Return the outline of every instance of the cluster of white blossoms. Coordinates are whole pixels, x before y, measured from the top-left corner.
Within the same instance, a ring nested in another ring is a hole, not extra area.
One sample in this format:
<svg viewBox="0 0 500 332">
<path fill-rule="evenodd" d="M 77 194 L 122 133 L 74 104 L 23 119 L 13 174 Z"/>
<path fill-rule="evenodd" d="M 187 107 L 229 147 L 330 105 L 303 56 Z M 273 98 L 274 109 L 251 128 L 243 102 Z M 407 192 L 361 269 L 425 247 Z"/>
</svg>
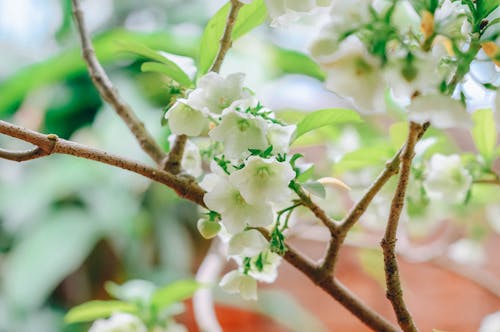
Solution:
<svg viewBox="0 0 500 332">
<path fill-rule="evenodd" d="M 275 27 L 280 26 L 285 26 L 299 18 L 301 14 L 309 13 L 318 7 L 327 7 L 331 4 L 332 0 L 265 0 L 268 12 L 272 20 L 271 25 Z M 243 3 L 248 4 L 253 3 L 253 0 L 238 0 Z"/>
<path fill-rule="evenodd" d="M 409 120 L 419 123 L 430 121 L 436 128 L 466 127 L 471 123 L 463 102 L 450 98 L 453 93 L 457 82 L 453 82 L 453 76 L 457 70 L 455 53 L 467 45 L 470 25 L 466 19 L 470 9 L 459 1 L 442 0 L 434 13 L 424 10 L 418 13 L 410 1 L 357 0 L 349 1 L 334 0 L 332 5 L 329 22 L 311 46 L 311 53 L 320 64 L 327 75 L 326 85 L 328 89 L 351 100 L 360 111 L 367 114 L 386 111 L 385 97 L 388 91 L 399 101 L 407 107 Z"/>
<path fill-rule="evenodd" d="M 204 237 L 211 238 L 219 234 L 228 245 L 228 255 L 236 260 L 239 266 L 237 270 L 231 272 L 222 279 L 221 286 L 229 292 L 238 292 L 246 299 L 256 299 L 256 280 L 271 282 L 276 278 L 276 269 L 280 262 L 280 257 L 267 239 L 256 229 L 260 227 L 271 229 L 275 224 L 278 209 L 292 205 L 293 193 L 289 186 L 291 181 L 296 177 L 296 173 L 290 162 L 291 158 L 287 155 L 290 143 L 296 127 L 284 124 L 275 119 L 274 113 L 261 105 L 248 89 L 243 87 L 243 74 L 232 74 L 224 78 L 218 74 L 211 72 L 199 79 L 196 89 L 189 92 L 187 98 L 178 100 L 166 113 L 171 131 L 176 135 L 205 136 L 210 140 L 210 172 L 204 176 L 201 185 L 206 191 L 204 202 L 210 211 L 198 223 L 198 228 Z M 201 163 L 201 159 L 191 155 L 190 162 L 191 175 L 198 176 L 202 167 L 193 165 Z M 191 154 L 197 150 L 191 147 Z M 188 146 L 194 143 L 188 142 Z"/>
<path fill-rule="evenodd" d="M 144 323 L 137 316 L 127 313 L 116 312 L 106 319 L 98 319 L 93 323 L 88 332 L 146 332 L 150 331 L 155 332 L 186 332 L 187 328 L 183 325 L 170 321 L 167 327 L 161 327 L 157 326 L 152 329 L 148 329 Z"/>
</svg>

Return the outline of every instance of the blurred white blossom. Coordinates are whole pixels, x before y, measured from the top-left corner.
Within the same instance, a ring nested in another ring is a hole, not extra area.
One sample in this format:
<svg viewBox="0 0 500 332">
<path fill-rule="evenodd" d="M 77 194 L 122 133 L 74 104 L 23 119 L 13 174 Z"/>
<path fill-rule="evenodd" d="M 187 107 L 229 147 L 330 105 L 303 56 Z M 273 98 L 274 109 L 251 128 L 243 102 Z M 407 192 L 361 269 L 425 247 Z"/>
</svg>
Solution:
<svg viewBox="0 0 500 332">
<path fill-rule="evenodd" d="M 146 327 L 139 318 L 133 315 L 125 313 L 114 313 L 110 318 L 106 319 L 100 319 L 94 322 L 90 328 L 88 332 L 148 332 Z"/>
</svg>

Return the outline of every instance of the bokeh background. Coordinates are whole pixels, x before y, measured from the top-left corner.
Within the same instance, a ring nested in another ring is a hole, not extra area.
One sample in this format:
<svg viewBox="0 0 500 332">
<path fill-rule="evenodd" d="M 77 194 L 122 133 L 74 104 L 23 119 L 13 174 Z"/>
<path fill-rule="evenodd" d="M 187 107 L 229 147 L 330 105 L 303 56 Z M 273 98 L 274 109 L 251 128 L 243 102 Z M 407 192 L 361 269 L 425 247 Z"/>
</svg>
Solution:
<svg viewBox="0 0 500 332">
<path fill-rule="evenodd" d="M 60 331 L 86 331 L 83 325 L 64 325 L 62 319 L 68 309 L 89 299 L 107 299 L 104 284 L 108 279 L 119 283 L 132 279 L 148 279 L 160 286 L 195 274 L 209 246 L 196 231 L 197 208 L 189 202 L 179 200 L 169 189 L 118 169 L 66 156 L 53 156 L 21 164 L 0 160 L 0 332 Z M 0 118 L 46 133 L 52 133 L 149 163 L 123 124 L 100 99 L 89 78 L 81 58 L 68 0 L 0 0 Z M 410 307 L 424 332 L 436 328 L 447 331 L 475 331 L 484 317 L 500 308 L 500 262 L 497 256 L 499 245 L 500 193 L 497 188 L 480 187 L 475 200 L 455 215 L 448 211 L 437 217 L 406 220 L 407 236 L 403 236 L 402 274 Z M 169 130 L 160 124 L 163 109 L 170 99 L 169 81 L 160 74 L 140 72 L 141 58 L 123 51 L 123 43 L 137 42 L 175 55 L 187 72 L 194 73 L 199 40 L 208 19 L 225 2 L 196 0 L 85 0 L 84 10 L 100 58 L 116 86 L 164 147 L 168 149 Z M 316 65 L 303 55 L 318 28 L 318 18 L 307 17 L 290 27 L 276 30 L 263 26 L 236 43 L 221 72 L 245 71 L 248 84 L 268 107 L 282 111 L 282 116 L 292 122 L 304 111 L 332 107 L 351 107 L 349 103 L 324 90 L 321 80 L 323 76 Z M 219 316 L 227 331 L 365 331 L 364 327 L 346 311 L 288 265 L 283 264 L 277 284 L 262 287 L 258 302 L 245 302 L 214 289 Z M 390 126 L 400 120 L 395 112 L 360 125 L 326 128 L 302 138 L 297 149 L 316 165 L 317 175 L 342 177 L 354 190 L 350 193 L 333 188 L 324 203 L 333 216 L 341 216 L 393 153 L 398 142 L 391 141 Z M 376 203 L 342 253 L 339 278 L 384 315 L 394 320 L 390 307 L 384 297 L 381 257 L 377 247 L 380 224 L 387 209 L 387 199 Z M 320 258 L 326 239 L 325 231 L 304 211 L 295 217 L 297 225 L 291 242 L 314 258 Z M 458 130 L 439 135 L 441 151 L 474 150 L 469 134 Z M 463 237 L 476 243 L 457 253 L 450 250 L 450 245 Z M 489 96 L 471 86 L 470 90 L 479 105 L 488 103 Z M 23 148 L 19 142 L 0 136 L 0 145 L 10 148 Z M 184 322 L 192 322 L 189 302 L 188 313 L 179 318 Z M 261 314 L 258 319 L 234 308 Z M 375 146 L 379 150 L 357 150 Z M 387 198 L 395 184 L 389 184 Z"/>
</svg>

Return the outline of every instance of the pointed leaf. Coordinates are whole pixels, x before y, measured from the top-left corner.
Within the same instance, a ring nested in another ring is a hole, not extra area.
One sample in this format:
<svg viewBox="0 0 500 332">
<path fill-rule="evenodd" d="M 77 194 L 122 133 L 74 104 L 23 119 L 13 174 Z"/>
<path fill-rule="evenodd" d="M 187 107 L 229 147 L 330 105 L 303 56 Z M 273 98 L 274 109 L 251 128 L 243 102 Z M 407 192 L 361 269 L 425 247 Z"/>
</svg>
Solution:
<svg viewBox="0 0 500 332">
<path fill-rule="evenodd" d="M 177 82 L 181 85 L 185 87 L 192 87 L 193 83 L 189 77 L 178 65 L 171 61 L 168 63 L 146 62 L 142 64 L 141 69 L 144 72 L 155 72 L 163 74 L 171 78 Z"/>
<path fill-rule="evenodd" d="M 183 301 L 191 297 L 199 288 L 203 287 L 203 285 L 194 280 L 182 280 L 171 284 L 165 287 L 158 290 L 153 294 L 152 301 L 152 305 L 156 306 L 160 310 L 169 306 L 175 303 Z"/>
<path fill-rule="evenodd" d="M 93 321 L 100 318 L 104 318 L 108 317 L 117 312 L 134 313 L 138 312 L 138 308 L 135 304 L 119 301 L 91 301 L 72 308 L 65 316 L 64 321 L 69 324 L 71 323 L 88 322 Z"/>
<path fill-rule="evenodd" d="M 486 109 L 482 110 L 478 110 L 473 113 L 472 116 L 474 123 L 472 130 L 472 134 L 474 142 L 478 151 L 483 157 L 488 165 L 494 160 L 495 150 L 497 143 L 497 130 L 496 128 L 492 110 Z"/>
<path fill-rule="evenodd" d="M 294 140 L 300 137 L 306 133 L 311 131 L 325 126 L 332 125 L 348 123 L 358 123 L 362 122 L 362 120 L 358 113 L 352 110 L 339 108 L 333 108 L 331 109 L 325 109 L 316 111 L 307 115 L 297 124 L 297 128 Z"/>
</svg>

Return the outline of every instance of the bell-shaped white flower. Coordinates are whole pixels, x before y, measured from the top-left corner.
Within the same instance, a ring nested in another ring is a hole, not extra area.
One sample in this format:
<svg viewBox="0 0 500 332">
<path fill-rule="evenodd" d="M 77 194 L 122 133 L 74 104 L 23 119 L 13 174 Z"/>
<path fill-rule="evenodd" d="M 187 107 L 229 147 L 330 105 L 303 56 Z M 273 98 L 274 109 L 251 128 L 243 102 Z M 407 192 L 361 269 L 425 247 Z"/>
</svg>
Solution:
<svg viewBox="0 0 500 332">
<path fill-rule="evenodd" d="M 433 199 L 446 201 L 452 204 L 458 204 L 464 201 L 472 183 L 472 177 L 466 169 L 464 168 L 458 155 L 453 155 L 447 156 L 440 154 L 434 154 L 430 160 L 427 167 L 424 180 L 423 185 L 429 198 Z"/>
<path fill-rule="evenodd" d="M 407 53 L 390 60 L 384 71 L 384 75 L 387 83 L 391 89 L 395 97 L 409 103 L 412 97 L 418 94 L 434 94 L 438 92 L 439 85 L 444 77 L 439 71 L 439 59 L 433 56 L 432 53 L 414 53 L 408 57 Z"/>
<path fill-rule="evenodd" d="M 471 119 L 465 108 L 460 101 L 455 100 L 450 97 L 437 94 L 432 95 L 424 95 L 414 98 L 408 108 L 409 112 L 408 117 L 411 121 L 422 124 L 429 121 L 435 127 L 444 129 L 445 128 L 459 127 L 468 128 L 471 126 Z"/>
<path fill-rule="evenodd" d="M 353 0 L 349 1 L 341 0 L 333 0 L 330 14 L 330 18 L 333 23 L 342 31 L 348 31 L 356 28 L 364 24 L 369 22 L 371 18 L 370 9 L 372 4 L 372 0 Z"/>
<path fill-rule="evenodd" d="M 344 97 L 351 99 L 361 112 L 367 113 L 374 112 L 381 112 L 385 110 L 385 104 L 384 99 L 385 87 L 380 67 L 380 60 L 369 54 L 364 44 L 355 36 L 350 36 L 341 43 L 336 51 L 329 56 L 323 56 L 317 59 L 327 74 L 326 84 L 326 88 Z"/>
<path fill-rule="evenodd" d="M 227 108 L 235 101 L 244 98 L 248 96 L 248 92 L 243 89 L 244 74 L 240 73 L 234 73 L 229 75 L 225 78 L 218 74 L 213 72 L 209 72 L 198 80 L 197 84 L 197 88 L 190 93 L 187 101 L 190 106 L 196 109 L 216 114 L 220 114 L 223 110 Z"/>
<path fill-rule="evenodd" d="M 265 159 L 255 156 L 250 156 L 243 168 L 232 173 L 229 177 L 231 183 L 240 191 L 243 198 L 250 203 L 255 204 L 260 204 L 272 202 L 281 202 L 288 196 L 283 193 L 288 191 L 288 186 L 291 180 L 295 177 L 295 173 L 291 166 L 288 162 L 278 162 L 275 158 Z"/>
<path fill-rule="evenodd" d="M 468 29 L 463 25 L 469 25 L 466 14 L 468 10 L 467 6 L 459 1 L 444 0 L 441 4 L 436 10 L 434 15 L 434 19 L 436 27 L 436 32 L 451 39 L 460 38 L 462 40 L 465 34 L 463 32 Z"/>
<path fill-rule="evenodd" d="M 317 7 L 325 7 L 330 5 L 331 0 L 265 0 L 266 5 L 270 16 L 272 20 L 271 25 L 275 27 L 280 26 L 286 26 L 295 21 L 299 18 L 301 13 L 308 13 L 312 11 Z"/>
<path fill-rule="evenodd" d="M 254 229 L 250 229 L 237 234 L 233 236 L 229 242 L 228 251 L 228 255 L 233 256 L 237 255 L 243 257 L 253 257 L 257 255 L 269 247 L 269 243 L 263 235 L 259 231 Z"/>
<path fill-rule="evenodd" d="M 139 318 L 133 315 L 125 313 L 114 313 L 110 318 L 106 319 L 100 319 L 94 322 L 90 328 L 88 332 L 147 332 L 147 328 Z"/>
<path fill-rule="evenodd" d="M 221 222 L 230 234 L 236 234 L 243 231 L 247 225 L 254 227 L 262 227 L 269 226 L 274 221 L 272 208 L 266 201 L 259 204 L 250 204 L 242 196 L 238 188 L 228 181 L 227 177 L 219 177 L 217 182 L 213 187 L 213 189 L 205 194 L 204 201 L 208 208 L 221 214 L 222 217 Z"/>
<path fill-rule="evenodd" d="M 237 270 L 234 270 L 224 275 L 219 284 L 222 289 L 231 294 L 239 293 L 243 299 L 248 300 L 257 300 L 257 281 L 249 275 L 246 275 L 241 272 Z"/>
<path fill-rule="evenodd" d="M 269 146 L 266 138 L 267 126 L 267 122 L 261 118 L 248 113 L 236 111 L 232 109 L 227 109 L 223 114 L 221 123 L 209 132 L 209 135 L 213 140 L 223 142 L 224 146 L 224 154 L 230 159 L 240 159 L 247 154 L 249 149 L 253 149 L 264 150 Z"/>
<path fill-rule="evenodd" d="M 262 282 L 271 283 L 275 281 L 278 275 L 278 268 L 282 261 L 282 257 L 279 255 L 268 250 L 262 253 L 260 257 L 254 257 L 251 262 L 251 268 L 248 273 L 255 279 Z M 260 258 L 262 266 L 262 269 L 257 268 L 256 263 Z"/>
<path fill-rule="evenodd" d="M 166 112 L 165 117 L 168 121 L 169 126 L 172 132 L 176 135 L 198 136 L 208 124 L 208 120 L 203 112 L 190 106 L 187 100 L 183 99 L 180 99 Z"/>
<path fill-rule="evenodd" d="M 393 12 L 391 17 L 391 21 L 392 25 L 396 27 L 401 34 L 418 33 L 420 30 L 421 19 L 417 12 L 413 6 L 410 1 L 402 0 L 397 1 Z"/>
<path fill-rule="evenodd" d="M 296 126 L 292 125 L 284 126 L 272 123 L 268 126 L 267 133 L 267 137 L 269 144 L 273 146 L 272 152 L 277 155 L 278 154 L 288 153 L 290 146 L 292 138 L 296 130 Z"/>
</svg>

